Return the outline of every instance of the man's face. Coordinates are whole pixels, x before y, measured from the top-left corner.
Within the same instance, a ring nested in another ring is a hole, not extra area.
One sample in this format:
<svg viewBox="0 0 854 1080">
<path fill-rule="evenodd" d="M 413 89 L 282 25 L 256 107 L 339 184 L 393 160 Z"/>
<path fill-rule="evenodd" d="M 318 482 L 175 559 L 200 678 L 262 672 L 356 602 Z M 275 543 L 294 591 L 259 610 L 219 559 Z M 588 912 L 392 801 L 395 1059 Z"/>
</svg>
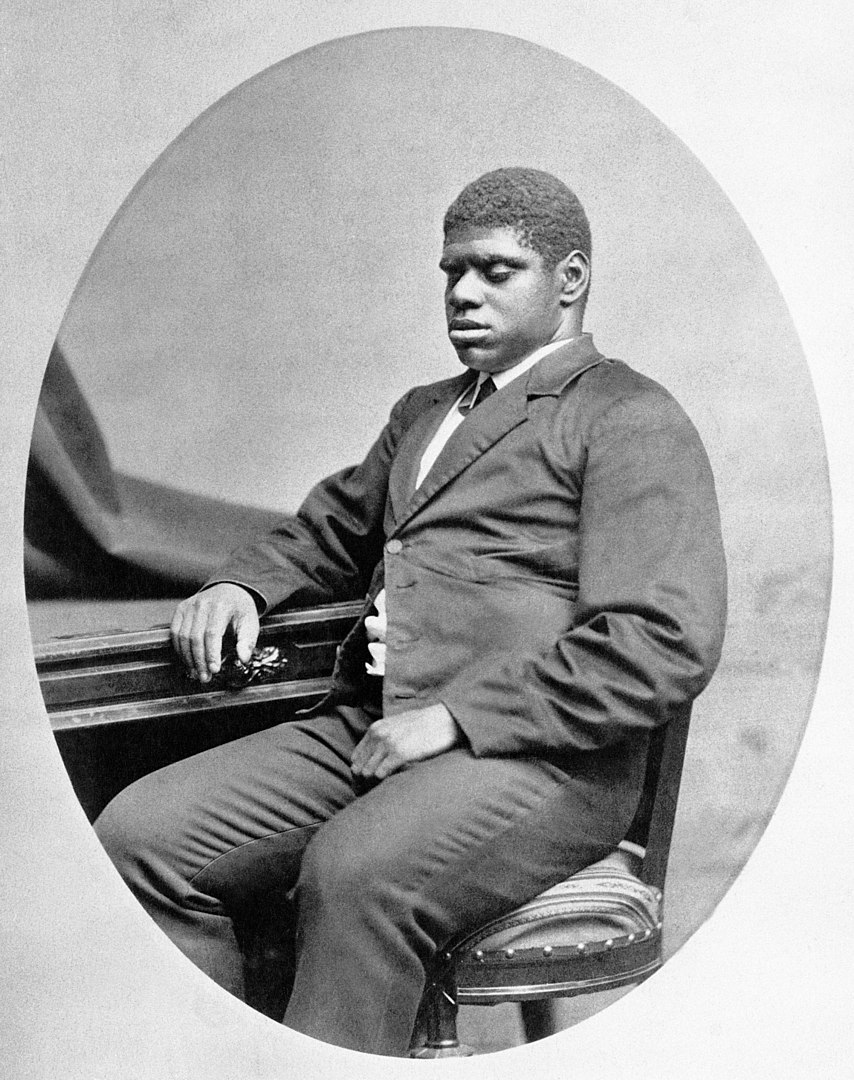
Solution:
<svg viewBox="0 0 854 1080">
<path fill-rule="evenodd" d="M 494 373 L 511 368 L 539 347 L 561 336 L 564 310 L 560 302 L 563 279 L 558 269 L 548 270 L 541 256 L 519 240 L 513 228 L 479 228 L 454 231 L 446 238 L 439 266 L 446 275 L 445 306 L 449 337 L 462 363 L 475 370 Z"/>
</svg>

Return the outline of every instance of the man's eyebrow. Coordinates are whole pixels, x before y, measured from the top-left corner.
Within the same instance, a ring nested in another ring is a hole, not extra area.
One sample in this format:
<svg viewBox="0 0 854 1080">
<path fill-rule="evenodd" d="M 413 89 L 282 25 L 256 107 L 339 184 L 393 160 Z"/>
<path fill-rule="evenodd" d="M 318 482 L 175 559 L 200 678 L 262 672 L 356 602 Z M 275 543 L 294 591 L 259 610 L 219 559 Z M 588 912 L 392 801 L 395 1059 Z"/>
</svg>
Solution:
<svg viewBox="0 0 854 1080">
<path fill-rule="evenodd" d="M 527 260 L 521 257 L 498 253 L 486 253 L 477 255 L 454 257 L 443 256 L 439 262 L 439 268 L 445 273 L 466 264 L 474 265 L 480 268 L 502 264 L 514 268 L 524 268 L 527 264 Z"/>
</svg>

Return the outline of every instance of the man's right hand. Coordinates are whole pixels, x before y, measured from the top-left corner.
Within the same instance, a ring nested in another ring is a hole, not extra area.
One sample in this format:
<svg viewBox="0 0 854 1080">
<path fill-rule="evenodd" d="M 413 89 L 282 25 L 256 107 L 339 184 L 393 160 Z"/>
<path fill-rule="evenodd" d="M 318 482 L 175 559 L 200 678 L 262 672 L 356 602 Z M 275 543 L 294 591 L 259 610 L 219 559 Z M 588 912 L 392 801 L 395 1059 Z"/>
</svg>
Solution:
<svg viewBox="0 0 854 1080">
<path fill-rule="evenodd" d="M 257 641 L 260 625 L 255 602 L 251 593 L 237 584 L 221 583 L 212 586 L 188 598 L 178 605 L 170 627 L 173 644 L 191 677 L 206 683 L 220 670 L 223 637 L 228 627 L 233 630 L 237 639 L 237 653 L 240 660 L 247 664 Z"/>
</svg>

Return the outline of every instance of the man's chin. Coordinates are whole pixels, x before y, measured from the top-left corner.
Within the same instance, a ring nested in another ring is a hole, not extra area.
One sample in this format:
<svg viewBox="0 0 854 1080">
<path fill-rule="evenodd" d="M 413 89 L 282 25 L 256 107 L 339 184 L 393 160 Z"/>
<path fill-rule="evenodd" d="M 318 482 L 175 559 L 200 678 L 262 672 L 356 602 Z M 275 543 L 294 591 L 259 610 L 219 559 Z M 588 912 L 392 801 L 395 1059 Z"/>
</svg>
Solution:
<svg viewBox="0 0 854 1080">
<path fill-rule="evenodd" d="M 496 362 L 496 358 L 491 350 L 474 346 L 454 345 L 458 358 L 463 365 L 473 370 L 491 372 L 498 369 L 493 366 Z"/>
</svg>

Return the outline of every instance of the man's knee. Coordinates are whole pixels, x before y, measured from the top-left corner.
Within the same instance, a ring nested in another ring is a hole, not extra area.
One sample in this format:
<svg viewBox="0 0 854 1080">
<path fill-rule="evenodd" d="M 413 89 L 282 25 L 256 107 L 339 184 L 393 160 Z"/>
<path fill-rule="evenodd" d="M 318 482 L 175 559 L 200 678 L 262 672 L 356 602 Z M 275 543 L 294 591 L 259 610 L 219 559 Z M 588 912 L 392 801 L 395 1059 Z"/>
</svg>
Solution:
<svg viewBox="0 0 854 1080">
<path fill-rule="evenodd" d="M 162 831 L 157 821 L 157 808 L 160 802 L 148 793 L 144 782 L 138 782 L 121 791 L 100 814 L 93 826 L 99 840 L 115 865 L 123 874 L 131 867 L 138 864 L 156 846 Z"/>
</svg>

